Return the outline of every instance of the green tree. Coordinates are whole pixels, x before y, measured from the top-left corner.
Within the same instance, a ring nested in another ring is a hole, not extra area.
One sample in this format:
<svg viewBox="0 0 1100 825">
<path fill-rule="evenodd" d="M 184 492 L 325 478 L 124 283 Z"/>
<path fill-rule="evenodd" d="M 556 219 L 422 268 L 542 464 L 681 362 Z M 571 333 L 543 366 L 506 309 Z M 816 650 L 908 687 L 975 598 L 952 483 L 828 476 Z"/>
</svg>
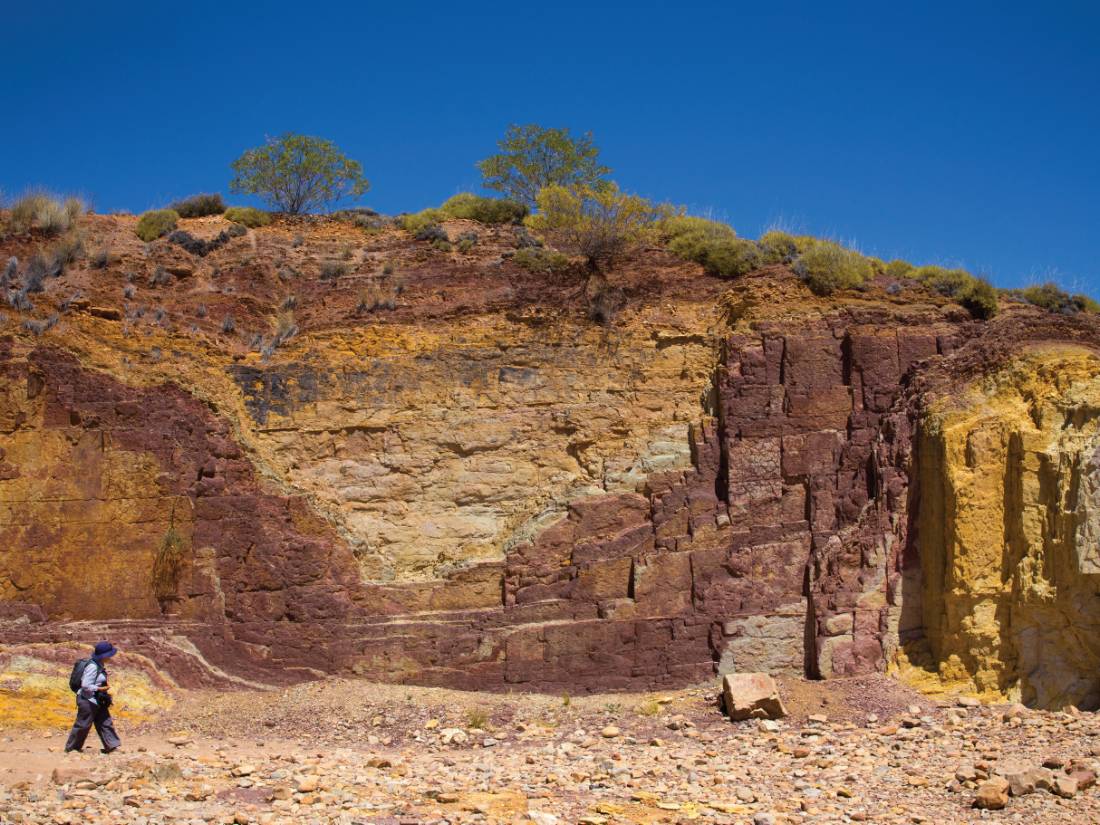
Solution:
<svg viewBox="0 0 1100 825">
<path fill-rule="evenodd" d="M 536 124 L 510 125 L 503 140 L 497 143 L 502 152 L 480 161 L 477 165 L 483 176 L 485 187 L 504 193 L 506 197 L 532 208 L 536 206 L 539 193 L 544 188 L 553 186 L 574 187 L 595 187 L 604 183 L 604 176 L 612 171 L 598 162 L 599 149 L 594 145 L 592 134 L 587 133 L 574 140 L 567 129 L 546 129 Z"/>
<path fill-rule="evenodd" d="M 610 182 L 600 185 L 572 187 L 552 185 L 540 190 L 537 200 L 538 213 L 526 219 L 528 226 L 551 237 L 556 246 L 569 253 L 584 256 L 590 269 L 610 269 L 627 248 L 642 239 L 655 222 L 669 213 L 668 207 L 655 205 L 646 199 L 621 192 L 616 184 Z"/>
<path fill-rule="evenodd" d="M 247 151 L 230 165 L 235 174 L 229 189 L 237 193 L 258 195 L 276 210 L 292 214 L 299 214 L 314 208 L 327 206 L 347 197 L 359 196 L 369 189 L 369 183 L 363 176 L 362 166 L 356 161 L 349 159 L 330 140 L 288 133 L 276 138 L 269 138 L 264 145 Z"/>
</svg>

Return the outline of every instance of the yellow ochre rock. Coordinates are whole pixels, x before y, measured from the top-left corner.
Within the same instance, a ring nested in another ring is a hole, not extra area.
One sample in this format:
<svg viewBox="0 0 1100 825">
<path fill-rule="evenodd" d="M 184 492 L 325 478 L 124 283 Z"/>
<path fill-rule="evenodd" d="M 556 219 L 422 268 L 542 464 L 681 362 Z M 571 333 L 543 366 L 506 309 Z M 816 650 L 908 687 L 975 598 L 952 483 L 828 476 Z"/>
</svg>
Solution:
<svg viewBox="0 0 1100 825">
<path fill-rule="evenodd" d="M 1007 366 L 973 384 L 965 393 L 934 403 L 919 429 L 916 460 L 921 495 L 918 530 L 923 585 L 922 604 L 928 651 L 908 651 L 912 662 L 934 672 L 943 687 L 989 695 L 1007 696 L 1038 707 L 1097 706 L 1100 665 L 1100 413 L 1100 359 L 1093 351 L 1069 346 L 1041 346 L 1030 349 Z M 921 668 L 902 667 L 903 676 L 923 687 L 931 687 Z"/>
</svg>

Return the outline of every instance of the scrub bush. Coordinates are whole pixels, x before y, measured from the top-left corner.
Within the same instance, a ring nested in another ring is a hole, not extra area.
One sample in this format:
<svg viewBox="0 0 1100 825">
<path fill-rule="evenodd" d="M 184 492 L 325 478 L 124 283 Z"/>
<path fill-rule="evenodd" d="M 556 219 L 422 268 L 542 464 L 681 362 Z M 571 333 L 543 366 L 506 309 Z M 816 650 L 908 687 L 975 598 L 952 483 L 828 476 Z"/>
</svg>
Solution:
<svg viewBox="0 0 1100 825">
<path fill-rule="evenodd" d="M 585 257 L 590 269 L 610 269 L 627 249 L 641 240 L 665 211 L 644 198 L 621 192 L 613 182 L 605 185 L 570 188 L 550 185 L 539 192 L 537 200 L 539 212 L 525 219 L 529 227 L 550 237 L 561 250 Z"/>
<path fill-rule="evenodd" d="M 424 225 L 414 233 L 415 240 L 429 241 L 434 244 L 445 243 L 449 243 L 449 236 L 443 227 L 437 223 L 429 223 Z"/>
<path fill-rule="evenodd" d="M 486 224 L 517 224 L 522 222 L 529 210 L 525 205 L 511 200 L 478 196 L 471 193 L 461 193 L 452 197 L 442 204 L 440 211 L 449 218 L 474 220 Z"/>
<path fill-rule="evenodd" d="M 199 239 L 184 230 L 175 230 L 166 237 L 169 242 L 180 246 L 189 253 L 200 257 L 204 257 L 227 243 L 234 237 L 247 232 L 246 228 L 239 224 L 233 224 L 229 229 L 221 231 L 218 235 L 209 240 Z"/>
<path fill-rule="evenodd" d="M 346 276 L 350 271 L 349 267 L 346 263 L 339 261 L 326 261 L 321 264 L 319 278 L 324 281 L 336 280 L 341 277 Z"/>
<path fill-rule="evenodd" d="M 429 208 L 416 213 L 412 213 L 399 216 L 398 221 L 401 228 L 416 236 L 421 230 L 430 225 L 437 225 L 448 217 L 441 209 Z"/>
<path fill-rule="evenodd" d="M 270 339 L 260 350 L 264 358 L 269 358 L 278 348 L 296 335 L 299 329 L 292 309 L 282 309 L 275 317 L 272 323 L 272 334 Z"/>
<path fill-rule="evenodd" d="M 1049 282 L 1044 284 L 1028 287 L 1020 291 L 1020 295 L 1026 302 L 1051 312 L 1063 314 L 1074 314 L 1082 311 L 1095 313 L 1100 310 L 1100 304 L 1083 294 L 1071 295 L 1060 289 L 1055 283 Z"/>
<path fill-rule="evenodd" d="M 217 193 L 209 193 L 207 194 L 197 194 L 173 203 L 168 207 L 177 212 L 181 218 L 194 218 L 222 214 L 227 210 L 221 195 Z"/>
<path fill-rule="evenodd" d="M 801 253 L 794 263 L 794 269 L 803 279 L 814 293 L 820 295 L 828 295 L 837 290 L 857 288 L 866 283 L 873 275 L 873 270 L 869 260 L 859 253 L 831 241 L 821 240 L 814 240 Z"/>
<path fill-rule="evenodd" d="M 61 274 L 67 265 L 74 262 L 84 255 L 84 240 L 78 233 L 70 233 L 55 242 L 49 249 L 47 253 L 56 264 L 57 274 Z"/>
<path fill-rule="evenodd" d="M 571 263 L 568 257 L 558 252 L 539 247 L 526 247 L 515 252 L 511 259 L 519 266 L 531 272 L 544 274 L 565 272 L 570 268 Z"/>
<path fill-rule="evenodd" d="M 707 252 L 704 266 L 708 272 L 723 278 L 732 278 L 741 276 L 760 268 L 764 263 L 758 247 L 754 242 L 742 239 L 733 239 L 719 242 L 710 247 Z"/>
<path fill-rule="evenodd" d="M 655 227 L 655 235 L 664 242 L 670 252 L 678 257 L 701 264 L 710 274 L 728 278 L 740 276 L 760 267 L 763 262 L 759 247 L 754 242 L 738 238 L 735 231 L 727 224 L 703 218 L 683 215 L 662 218 Z"/>
<path fill-rule="evenodd" d="M 771 230 L 760 236 L 759 243 L 764 263 L 769 264 L 788 264 L 794 261 L 800 252 L 799 239 L 789 233 L 778 230 Z M 803 241 L 803 246 L 807 245 Z"/>
<path fill-rule="evenodd" d="M 997 290 L 985 280 L 977 277 L 962 268 L 949 269 L 940 266 L 928 265 L 910 269 L 909 276 L 917 280 L 932 291 L 949 298 L 963 306 L 976 318 L 987 319 L 997 315 Z M 903 262 L 891 262 L 890 266 Z M 901 268 L 895 267 L 895 272 Z"/>
<path fill-rule="evenodd" d="M 909 262 L 899 259 L 894 259 L 887 263 L 884 268 L 884 273 L 888 276 L 895 279 L 904 279 L 912 277 L 916 268 Z"/>
<path fill-rule="evenodd" d="M 360 291 L 357 313 L 366 313 L 384 309 L 393 310 L 396 306 L 396 292 L 393 288 L 385 289 L 378 286 L 372 286 L 368 289 Z"/>
<path fill-rule="evenodd" d="M 656 234 L 665 244 L 671 253 L 678 257 L 704 264 L 709 248 L 719 242 L 736 239 L 736 232 L 726 224 L 703 218 L 684 215 L 677 215 L 661 220 L 656 227 Z"/>
<path fill-rule="evenodd" d="M 93 269 L 104 269 L 115 262 L 116 258 L 111 252 L 109 247 L 103 247 L 93 252 L 88 261 Z"/>
<path fill-rule="evenodd" d="M 231 207 L 226 209 L 223 216 L 229 221 L 246 226 L 253 229 L 270 224 L 272 220 L 271 216 L 268 212 L 252 207 Z"/>
<path fill-rule="evenodd" d="M 972 281 L 958 298 L 960 304 L 970 312 L 973 317 L 981 319 L 988 319 L 994 317 L 998 310 L 998 292 L 988 281 L 972 276 Z"/>
<path fill-rule="evenodd" d="M 478 237 L 476 232 L 468 231 L 460 234 L 457 239 L 457 245 L 460 252 L 467 253 L 471 251 L 473 247 L 477 245 L 478 241 Z"/>
<path fill-rule="evenodd" d="M 958 298 L 969 288 L 974 278 L 970 273 L 962 269 L 948 269 L 940 266 L 929 265 L 919 267 L 912 272 L 912 276 L 933 291 L 948 298 Z"/>
<path fill-rule="evenodd" d="M 135 232 L 139 238 L 146 242 L 151 242 L 175 229 L 180 217 L 178 213 L 170 209 L 148 211 L 142 215 L 135 228 Z"/>
</svg>

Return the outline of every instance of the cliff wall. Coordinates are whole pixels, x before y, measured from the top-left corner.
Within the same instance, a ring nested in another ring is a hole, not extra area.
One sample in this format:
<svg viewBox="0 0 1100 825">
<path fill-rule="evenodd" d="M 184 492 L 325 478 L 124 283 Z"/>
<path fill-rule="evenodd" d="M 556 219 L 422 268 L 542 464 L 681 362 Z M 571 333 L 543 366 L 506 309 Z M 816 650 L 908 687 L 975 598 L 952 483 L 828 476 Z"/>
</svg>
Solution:
<svg viewBox="0 0 1100 825">
<path fill-rule="evenodd" d="M 983 376 L 956 396 L 940 399 L 927 413 L 918 432 L 916 454 L 922 498 L 918 518 L 922 580 L 922 617 L 927 649 L 917 646 L 913 659 L 929 668 L 942 682 L 985 694 L 1009 696 L 1031 705 L 1059 708 L 1068 704 L 1091 708 L 1100 707 L 1100 645 L 1096 633 L 1100 616 L 1100 569 L 1097 565 L 1097 467 L 1100 360 L 1094 351 L 1045 343 L 1028 349 L 996 372 Z"/>
<path fill-rule="evenodd" d="M 510 230 L 478 228 L 477 259 L 431 251 L 393 231 L 369 238 L 351 275 L 334 283 L 308 277 L 309 267 L 338 253 L 352 230 L 324 221 L 260 229 L 201 260 L 161 242 L 141 248 L 115 219 L 94 217 L 92 228 L 117 244 L 120 272 L 75 271 L 49 291 L 84 290 L 56 325 L 39 336 L 8 322 L 0 362 L 0 644 L 27 646 L 107 634 L 188 684 L 285 681 L 333 671 L 389 680 L 489 688 L 598 689 L 683 684 L 731 670 L 770 670 L 825 678 L 895 668 L 918 684 L 1017 695 L 1033 703 L 1090 702 L 1098 690 L 1090 636 L 1098 525 L 1092 502 L 1100 485 L 1093 408 L 1100 398 L 1095 368 L 1096 323 L 1014 306 L 984 324 L 943 299 L 896 298 L 882 287 L 827 300 L 811 296 L 791 273 L 778 266 L 728 284 L 648 249 L 601 288 L 617 308 L 611 324 L 591 321 L 585 304 L 591 284 L 519 271 L 509 260 Z M 218 329 L 223 312 L 250 326 L 290 288 L 300 310 L 298 336 L 271 349 Z M 110 311 L 113 292 L 153 265 L 175 274 L 150 290 L 165 309 Z M 364 316 L 355 307 L 356 282 L 399 294 L 392 312 Z M 400 291 L 375 269 L 384 257 L 403 274 Z"/>
</svg>

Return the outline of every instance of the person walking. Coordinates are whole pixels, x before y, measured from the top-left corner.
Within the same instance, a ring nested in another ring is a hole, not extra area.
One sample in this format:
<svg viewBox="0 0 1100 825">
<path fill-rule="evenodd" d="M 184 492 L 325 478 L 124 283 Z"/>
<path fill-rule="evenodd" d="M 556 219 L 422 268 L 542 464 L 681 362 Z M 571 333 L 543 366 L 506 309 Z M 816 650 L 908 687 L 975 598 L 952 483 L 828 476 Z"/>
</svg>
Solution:
<svg viewBox="0 0 1100 825">
<path fill-rule="evenodd" d="M 102 753 L 110 753 L 118 748 L 121 744 L 113 725 L 109 709 L 111 702 L 106 670 L 103 663 L 118 652 L 109 641 L 96 642 L 91 659 L 86 661 L 80 681 L 80 688 L 76 691 L 77 714 L 64 749 L 66 753 L 83 749 L 86 740 L 93 723 L 103 745 Z"/>
</svg>

